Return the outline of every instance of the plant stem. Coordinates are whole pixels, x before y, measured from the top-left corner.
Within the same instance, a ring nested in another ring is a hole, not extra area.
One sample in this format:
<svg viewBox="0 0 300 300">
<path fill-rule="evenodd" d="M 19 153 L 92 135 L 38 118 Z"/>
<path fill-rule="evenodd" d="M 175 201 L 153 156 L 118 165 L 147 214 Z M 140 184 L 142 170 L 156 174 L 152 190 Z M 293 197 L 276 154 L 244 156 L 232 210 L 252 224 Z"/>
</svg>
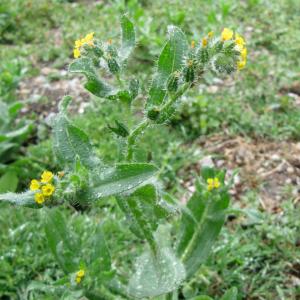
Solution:
<svg viewBox="0 0 300 300">
<path fill-rule="evenodd" d="M 133 158 L 133 149 L 137 138 L 142 132 L 144 130 L 150 125 L 150 120 L 146 119 L 145 119 L 132 131 L 127 140 L 127 154 L 126 161 L 131 162 Z M 171 96 L 169 101 L 162 106 L 161 113 L 168 110 L 174 103 L 179 98 L 189 89 L 191 85 L 190 83 L 185 83 L 172 97 Z"/>
<path fill-rule="evenodd" d="M 147 120 L 143 120 L 131 133 L 128 137 L 127 142 L 127 155 L 126 160 L 129 162 L 131 162 L 133 158 L 133 150 L 137 137 L 149 126 L 150 122 L 150 121 L 146 119 Z"/>
<path fill-rule="evenodd" d="M 187 83 L 183 85 L 175 94 L 171 96 L 169 101 L 168 101 L 162 106 L 161 113 L 162 114 L 167 111 L 190 87 L 192 85 L 189 83 Z"/>
</svg>

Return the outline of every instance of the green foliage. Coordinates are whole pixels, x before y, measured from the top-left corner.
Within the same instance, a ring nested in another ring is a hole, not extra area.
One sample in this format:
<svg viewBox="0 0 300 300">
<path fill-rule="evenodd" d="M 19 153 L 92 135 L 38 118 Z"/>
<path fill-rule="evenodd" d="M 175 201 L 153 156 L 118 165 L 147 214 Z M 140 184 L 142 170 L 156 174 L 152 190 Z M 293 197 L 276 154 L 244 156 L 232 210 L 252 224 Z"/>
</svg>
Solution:
<svg viewBox="0 0 300 300">
<path fill-rule="evenodd" d="M 80 129 L 72 124 L 69 120 L 66 115 L 66 110 L 70 100 L 67 96 L 62 102 L 60 112 L 61 113 L 57 114 L 52 123 L 53 130 L 54 134 L 54 141 L 53 145 L 55 153 L 59 163 L 63 166 L 72 170 L 75 166 L 76 159 L 78 159 L 83 166 L 90 169 L 96 168 L 100 165 L 100 161 L 93 152 L 93 149 L 88 136 Z"/>
<path fill-rule="evenodd" d="M 99 294 L 103 286 L 109 290 L 118 280 L 111 264 L 111 258 L 101 227 L 85 241 L 70 228 L 63 214 L 53 207 L 65 202 L 85 207 L 89 204 L 115 195 L 117 202 L 130 224 L 130 229 L 136 237 L 146 241 L 145 249 L 136 261 L 135 273 L 131 277 L 121 293 L 137 298 L 154 297 L 177 292 L 181 284 L 195 273 L 208 256 L 211 246 L 218 236 L 225 219 L 225 213 L 229 203 L 229 198 L 224 185 L 224 174 L 211 169 L 203 171 L 204 184 L 199 181 L 196 193 L 189 202 L 187 210 L 182 210 L 182 218 L 179 222 L 179 236 L 174 235 L 179 251 L 175 252 L 168 227 L 160 227 L 159 223 L 164 223 L 178 210 L 175 203 L 169 203 L 162 199 L 160 186 L 157 179 L 158 169 L 154 164 L 134 162 L 134 151 L 139 137 L 151 125 L 159 124 L 169 120 L 176 108 L 176 103 L 192 84 L 198 81 L 203 72 L 204 63 L 198 60 L 193 48 L 189 49 L 186 37 L 179 28 L 172 26 L 169 30 L 169 37 L 158 60 L 158 67 L 149 91 L 144 119 L 132 129 L 116 120 L 117 128 L 109 128 L 121 138 L 126 139 L 127 154 L 123 162 L 110 165 L 99 159 L 88 135 L 69 120 L 66 113 L 72 97 L 65 96 L 59 105 L 59 111 L 51 122 L 53 133 L 53 150 L 59 164 L 64 172 L 45 180 L 52 189 L 48 195 L 44 189 L 48 185 L 30 187 L 31 191 L 20 194 L 9 193 L 1 194 L 0 199 L 18 205 L 41 207 L 41 205 L 52 207 L 49 212 L 45 207 L 45 233 L 52 253 L 65 274 L 51 289 L 64 298 L 85 296 L 90 297 Z M 131 105 L 133 99 L 138 96 L 138 79 L 131 79 L 128 85 L 123 74 L 126 69 L 126 61 L 135 44 L 135 33 L 132 22 L 125 16 L 121 16 L 122 37 L 120 50 L 110 42 L 106 44 L 93 38 L 93 34 L 77 42 L 77 59 L 69 66 L 69 73 L 83 73 L 87 80 L 85 88 L 96 97 L 116 101 L 121 105 Z M 211 192 L 205 183 L 215 177 L 221 181 L 221 189 Z M 100 78 L 100 72 L 109 71 L 116 81 L 113 85 Z M 213 44 L 208 62 L 221 51 L 214 51 Z M 47 289 L 47 287 L 36 284 L 31 289 Z M 62 295 L 62 285 L 69 290 L 69 294 Z M 193 72 L 192 79 L 185 71 L 186 67 Z M 236 63 L 236 57 L 229 52 L 229 56 Z M 82 293 L 74 294 L 75 289 L 81 289 Z M 156 108 L 157 115 L 150 114 Z M 107 68 L 103 70 L 103 63 Z"/>
<path fill-rule="evenodd" d="M 180 232 L 180 238 L 177 249 L 179 255 L 181 256 L 186 268 L 188 277 L 193 275 L 207 258 L 212 246 L 219 234 L 225 220 L 226 210 L 229 204 L 229 196 L 225 187 L 223 187 L 219 193 L 215 194 L 207 191 L 206 187 L 200 184 L 187 205 L 187 209 L 188 213 L 183 213 Z M 213 178 L 218 177 L 221 181 L 221 185 L 224 185 L 224 173 L 215 173 L 215 171 L 210 169 L 205 169 L 203 172 L 203 177 L 205 181 L 209 178 Z"/>
<path fill-rule="evenodd" d="M 0 101 L 0 109 L 1 111 L 0 120 L 0 191 L 3 193 L 8 191 L 12 192 L 16 190 L 18 183 L 18 179 L 21 168 L 17 165 L 20 160 L 21 148 L 23 144 L 29 137 L 31 132 L 32 132 L 33 126 L 31 122 L 27 120 L 18 118 L 18 114 L 23 105 L 19 102 L 15 102 L 10 104 Z"/>
<path fill-rule="evenodd" d="M 152 110 L 153 106 L 160 106 L 165 99 L 166 93 L 166 85 L 169 78 L 173 73 L 181 69 L 183 64 L 183 60 L 186 54 L 187 54 L 188 46 L 186 38 L 182 31 L 178 28 L 172 26 L 168 28 L 169 39 L 165 45 L 159 57 L 157 65 L 157 71 L 153 78 L 151 86 L 149 92 L 149 97 L 147 101 L 147 108 Z"/>
</svg>

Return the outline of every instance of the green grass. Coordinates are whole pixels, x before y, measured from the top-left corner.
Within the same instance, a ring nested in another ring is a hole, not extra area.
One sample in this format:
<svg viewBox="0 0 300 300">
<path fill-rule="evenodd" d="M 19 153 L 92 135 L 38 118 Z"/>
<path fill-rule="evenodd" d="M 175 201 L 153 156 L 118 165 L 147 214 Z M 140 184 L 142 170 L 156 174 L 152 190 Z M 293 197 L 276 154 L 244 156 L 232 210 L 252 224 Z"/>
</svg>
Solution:
<svg viewBox="0 0 300 300">
<path fill-rule="evenodd" d="M 226 131 L 232 136 L 243 135 L 252 138 L 299 141 L 300 127 L 300 113 L 294 96 L 287 92 L 287 88 L 299 81 L 300 63 L 300 30 L 299 23 L 300 7 L 297 0 L 282 0 L 278 1 L 256 0 L 239 2 L 231 0 L 217 1 L 136 1 L 104 1 L 92 4 L 85 1 L 5 0 L 0 3 L 0 32 L 2 37 L 0 43 L 0 98 L 8 103 L 17 100 L 16 88 L 20 80 L 37 75 L 42 67 L 49 66 L 55 69 L 64 69 L 71 60 L 73 40 L 93 30 L 100 39 L 116 39 L 118 30 L 118 15 L 127 10 L 138 28 L 137 34 L 138 38 L 137 49 L 133 57 L 138 63 L 129 63 L 131 74 L 138 74 L 142 84 L 142 91 L 148 88 L 154 60 L 162 46 L 167 24 L 175 24 L 182 27 L 191 40 L 199 41 L 203 34 L 211 30 L 218 32 L 225 26 L 235 29 L 245 36 L 248 43 L 249 58 L 247 68 L 233 77 L 216 81 L 211 73 L 187 96 L 169 125 L 150 129 L 141 139 L 141 146 L 137 153 L 137 161 L 151 160 L 163 167 L 161 177 L 166 188 L 180 197 L 184 191 L 179 186 L 180 180 L 190 176 L 189 166 L 199 159 L 196 138 Z M 182 294 L 189 297 L 202 293 L 217 297 L 231 286 L 238 286 L 240 299 L 267 299 L 294 300 L 299 299 L 299 265 L 300 261 L 299 238 L 299 204 L 292 204 L 292 198 L 282 204 L 282 214 L 270 214 L 259 209 L 258 194 L 253 191 L 244 195 L 242 201 L 235 203 L 237 219 L 228 222 L 211 257 L 191 283 L 182 287 Z M 7 299 L 53 299 L 50 294 L 37 294 L 26 297 L 26 290 L 32 281 L 51 283 L 62 274 L 48 250 L 42 227 L 42 216 L 40 212 L 27 209 L 15 209 L 1 204 L 0 219 L 1 236 L 0 259 L 0 298 Z M 91 100 L 92 106 L 82 115 L 75 118 L 74 122 L 89 133 L 99 155 L 107 162 L 122 159 L 123 148 L 119 149 L 107 126 L 116 120 L 124 120 L 124 107 L 113 109 L 114 104 Z M 72 215 L 71 221 L 81 233 L 94 227 L 93 221 L 101 219 L 107 221 L 106 234 L 114 234 L 115 238 L 109 241 L 115 256 L 129 247 L 135 248 L 140 246 L 128 230 L 122 214 L 111 200 L 97 205 L 82 214 L 66 210 L 66 215 Z M 43 139 L 37 139 L 35 134 L 29 142 L 36 141 L 38 145 L 24 145 L 22 152 L 27 157 L 20 163 L 24 173 L 18 189 L 22 189 L 44 168 L 57 168 L 52 154 L 48 126 Z M 135 116 L 125 121 L 131 128 L 140 119 L 144 98 L 140 96 L 134 103 Z M 122 274 L 126 274 L 134 256 L 130 250 L 127 260 L 116 262 Z M 239 207 L 244 207 L 245 216 L 239 212 Z"/>
</svg>

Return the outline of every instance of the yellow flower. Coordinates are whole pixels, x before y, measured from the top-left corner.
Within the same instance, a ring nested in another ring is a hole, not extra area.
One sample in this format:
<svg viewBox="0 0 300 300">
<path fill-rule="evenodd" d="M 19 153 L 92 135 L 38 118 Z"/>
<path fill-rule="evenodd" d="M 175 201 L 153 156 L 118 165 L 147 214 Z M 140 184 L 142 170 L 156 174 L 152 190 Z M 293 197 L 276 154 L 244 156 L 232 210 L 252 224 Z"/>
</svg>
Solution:
<svg viewBox="0 0 300 300">
<path fill-rule="evenodd" d="M 85 270 L 81 269 L 76 273 L 76 277 L 75 280 L 78 285 L 82 280 L 85 275 Z"/>
<path fill-rule="evenodd" d="M 195 48 L 195 41 L 193 39 L 191 43 L 191 48 Z"/>
<path fill-rule="evenodd" d="M 80 277 L 76 277 L 75 282 L 76 280 L 77 285 L 78 284 L 81 282 L 82 278 Z"/>
<path fill-rule="evenodd" d="M 86 43 L 92 42 L 93 43 L 94 36 L 94 32 L 90 32 L 92 33 L 87 34 L 85 38 Z"/>
<path fill-rule="evenodd" d="M 80 48 L 82 45 L 82 41 L 80 40 L 76 40 L 75 43 L 75 48 Z"/>
<path fill-rule="evenodd" d="M 216 176 L 214 179 L 214 188 L 216 188 L 216 189 L 220 187 L 220 182 L 218 178 Z"/>
<path fill-rule="evenodd" d="M 245 46 L 241 51 L 241 56 L 243 60 L 246 60 L 247 54 L 247 49 Z"/>
<path fill-rule="evenodd" d="M 211 38 L 213 37 L 214 33 L 215 32 L 211 31 L 208 33 L 208 37 Z"/>
<path fill-rule="evenodd" d="M 79 58 L 81 54 L 80 50 L 78 48 L 74 48 L 73 52 L 74 58 Z"/>
<path fill-rule="evenodd" d="M 245 42 L 244 38 L 237 33 L 235 35 L 235 42 L 238 46 L 243 47 L 245 44 Z"/>
<path fill-rule="evenodd" d="M 85 276 L 85 270 L 81 269 L 76 273 L 77 278 L 78 277 L 82 277 L 81 278 Z"/>
<path fill-rule="evenodd" d="M 50 196 L 54 193 L 55 189 L 55 187 L 51 184 L 47 183 L 49 184 L 46 184 L 46 185 L 42 187 L 42 192 L 44 196 Z"/>
<path fill-rule="evenodd" d="M 79 58 L 81 55 L 81 47 L 85 45 L 94 46 L 94 32 L 92 32 L 88 34 L 83 38 L 75 41 L 75 45 L 73 51 L 74 58 Z"/>
<path fill-rule="evenodd" d="M 205 47 L 207 46 L 208 42 L 207 38 L 203 38 L 202 41 L 202 46 Z"/>
<path fill-rule="evenodd" d="M 38 190 L 40 187 L 40 182 L 38 180 L 34 179 L 32 180 L 31 181 L 30 186 L 30 190 L 33 191 Z"/>
<path fill-rule="evenodd" d="M 231 29 L 225 28 L 224 28 L 221 35 L 222 40 L 225 41 L 230 40 L 233 36 L 233 31 Z"/>
<path fill-rule="evenodd" d="M 237 66 L 238 70 L 240 70 L 244 68 L 246 64 L 246 59 L 244 59 L 242 60 L 237 62 Z"/>
<path fill-rule="evenodd" d="M 221 184 L 220 183 L 219 179 L 216 177 L 214 178 L 208 178 L 207 181 L 207 185 L 208 191 L 212 191 L 211 190 L 219 188 Z"/>
<path fill-rule="evenodd" d="M 44 171 L 41 176 L 41 182 L 43 183 L 47 183 L 52 181 L 53 177 L 54 176 L 52 172 L 48 171 Z"/>
<path fill-rule="evenodd" d="M 34 195 L 35 201 L 36 203 L 40 204 L 44 203 L 45 199 L 43 194 L 41 193 L 37 193 Z"/>
</svg>

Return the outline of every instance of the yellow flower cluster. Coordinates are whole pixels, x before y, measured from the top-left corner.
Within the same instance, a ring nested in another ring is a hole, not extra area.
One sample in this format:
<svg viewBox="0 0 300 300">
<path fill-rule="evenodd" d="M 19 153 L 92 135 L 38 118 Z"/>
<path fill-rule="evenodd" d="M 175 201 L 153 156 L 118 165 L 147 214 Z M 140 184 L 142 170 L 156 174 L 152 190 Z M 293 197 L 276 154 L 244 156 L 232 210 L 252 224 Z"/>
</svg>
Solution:
<svg viewBox="0 0 300 300">
<path fill-rule="evenodd" d="M 239 52 L 240 52 L 240 59 L 237 64 L 238 69 L 240 70 L 244 68 L 246 64 L 247 58 L 247 51 L 246 44 L 244 38 L 237 33 L 235 35 L 235 43 Z"/>
<path fill-rule="evenodd" d="M 218 189 L 219 188 L 221 184 L 218 178 L 216 177 L 214 178 L 208 178 L 207 181 L 207 185 L 208 191 L 210 191 L 214 189 Z"/>
<path fill-rule="evenodd" d="M 213 30 L 212 32 L 211 30 L 207 35 L 207 37 L 204 37 L 202 40 L 202 47 L 206 47 L 208 43 L 208 40 L 212 38 L 214 34 Z"/>
<path fill-rule="evenodd" d="M 84 269 L 80 269 L 76 274 L 76 276 L 75 280 L 78 285 L 80 282 L 81 282 L 85 275 L 85 271 Z"/>
<path fill-rule="evenodd" d="M 88 34 L 83 38 L 75 41 L 73 53 L 74 54 L 74 58 L 79 58 L 81 55 L 81 49 L 84 45 L 93 46 L 94 46 L 94 32 L 92 32 Z"/>
<path fill-rule="evenodd" d="M 226 28 L 224 28 L 222 32 L 221 37 L 222 41 L 227 41 L 233 39 L 234 36 L 234 41 L 236 45 L 237 50 L 240 52 L 240 58 L 238 62 L 237 61 L 237 66 L 238 70 L 240 70 L 244 68 L 246 64 L 247 58 L 247 50 L 245 41 L 243 37 L 237 33 L 233 34 L 235 33 L 230 29 Z"/>
<path fill-rule="evenodd" d="M 44 171 L 41 176 L 41 177 L 40 181 L 35 179 L 31 180 L 30 186 L 30 190 L 32 191 L 36 191 L 35 196 L 34 194 L 35 202 L 39 204 L 43 204 L 47 197 L 49 197 L 54 193 L 55 189 L 54 185 L 51 184 L 52 181 L 54 176 L 52 172 L 48 171 Z"/>
</svg>

